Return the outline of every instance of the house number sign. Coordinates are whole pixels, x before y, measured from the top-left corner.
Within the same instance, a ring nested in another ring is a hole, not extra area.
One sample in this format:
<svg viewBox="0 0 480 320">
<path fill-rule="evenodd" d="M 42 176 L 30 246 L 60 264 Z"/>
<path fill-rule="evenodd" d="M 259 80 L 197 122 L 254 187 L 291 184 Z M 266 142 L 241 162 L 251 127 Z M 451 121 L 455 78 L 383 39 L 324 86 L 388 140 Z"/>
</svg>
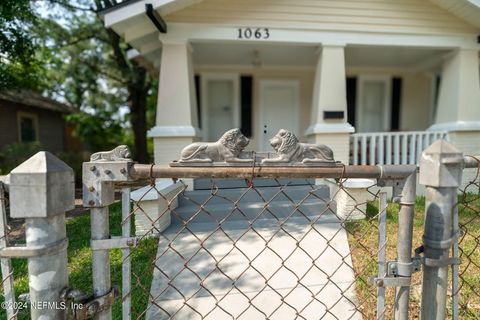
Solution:
<svg viewBox="0 0 480 320">
<path fill-rule="evenodd" d="M 249 27 L 245 28 L 238 28 L 238 39 L 268 39 L 270 36 L 269 29 L 267 28 L 252 28 Z"/>
</svg>

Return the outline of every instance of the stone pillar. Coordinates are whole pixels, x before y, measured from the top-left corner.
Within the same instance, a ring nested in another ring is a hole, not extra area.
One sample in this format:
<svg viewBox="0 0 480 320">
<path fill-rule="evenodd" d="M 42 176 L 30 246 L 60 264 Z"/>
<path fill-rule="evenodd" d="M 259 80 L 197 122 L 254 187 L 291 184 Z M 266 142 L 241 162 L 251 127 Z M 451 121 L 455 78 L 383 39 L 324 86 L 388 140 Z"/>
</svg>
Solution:
<svg viewBox="0 0 480 320">
<path fill-rule="evenodd" d="M 11 171 L 10 193 L 11 209 L 11 218 L 25 218 L 26 248 L 33 252 L 50 251 L 50 254 L 30 254 L 28 259 L 29 289 L 32 319 L 67 319 L 67 313 L 61 293 L 68 285 L 67 250 L 68 242 L 66 234 L 65 212 L 74 208 L 74 175 L 73 170 L 60 160 L 48 152 L 39 152 Z"/>
<path fill-rule="evenodd" d="M 443 65 L 441 83 L 435 122 L 428 130 L 441 130 L 448 131 L 450 140 L 456 147 L 466 155 L 473 155 L 478 154 L 480 147 L 480 85 L 479 62 L 479 54 L 478 50 L 468 49 L 459 49 L 445 60 Z M 475 170 L 468 169 L 464 171 L 463 179 L 464 183 L 474 178 Z"/>
<path fill-rule="evenodd" d="M 311 143 L 320 143 L 325 144 L 333 149 L 336 160 L 348 164 L 349 158 L 349 139 L 350 133 L 354 132 L 354 129 L 347 121 L 346 81 L 344 47 L 343 45 L 323 45 L 322 49 L 317 62 L 313 94 L 312 105 L 311 123 L 305 134 L 309 139 Z M 343 117 L 338 117 L 334 119 L 326 119 L 326 112 L 330 111 L 343 112 Z"/>
<path fill-rule="evenodd" d="M 192 49 L 189 43 L 185 41 L 173 42 L 164 42 L 162 44 L 162 52 L 160 72 L 156 120 L 156 126 L 149 130 L 148 137 L 154 138 L 154 160 L 156 164 L 166 164 L 178 158 L 182 148 L 198 138 L 200 133 L 198 127 L 197 104 L 195 91 L 194 78 L 192 67 Z"/>
</svg>

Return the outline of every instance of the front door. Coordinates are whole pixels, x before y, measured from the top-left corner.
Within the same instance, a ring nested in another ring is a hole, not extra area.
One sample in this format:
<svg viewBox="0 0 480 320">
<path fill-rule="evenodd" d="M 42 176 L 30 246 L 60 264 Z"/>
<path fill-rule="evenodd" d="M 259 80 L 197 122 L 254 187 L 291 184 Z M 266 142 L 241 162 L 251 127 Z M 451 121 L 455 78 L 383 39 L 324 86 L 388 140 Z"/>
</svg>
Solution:
<svg viewBox="0 0 480 320">
<path fill-rule="evenodd" d="M 389 109 L 391 98 L 390 78 L 381 76 L 360 76 L 358 83 L 359 94 L 358 96 L 356 117 L 357 121 L 357 132 L 382 132 L 390 130 L 390 111 Z"/>
<path fill-rule="evenodd" d="M 233 128 L 239 127 L 239 116 L 238 89 L 239 85 L 237 76 L 221 75 L 206 75 L 202 77 L 202 86 L 203 90 L 202 95 L 203 99 L 202 104 L 206 108 L 202 108 L 202 129 L 204 132 L 204 137 L 205 141 L 216 141 L 227 131 Z"/>
<path fill-rule="evenodd" d="M 290 80 L 264 80 L 260 82 L 260 116 L 259 120 L 260 126 L 260 139 L 259 143 L 260 151 L 274 151 L 269 143 L 269 139 L 273 137 L 280 129 L 285 129 L 293 132 L 298 136 L 298 115 L 299 86 L 298 81 Z"/>
</svg>

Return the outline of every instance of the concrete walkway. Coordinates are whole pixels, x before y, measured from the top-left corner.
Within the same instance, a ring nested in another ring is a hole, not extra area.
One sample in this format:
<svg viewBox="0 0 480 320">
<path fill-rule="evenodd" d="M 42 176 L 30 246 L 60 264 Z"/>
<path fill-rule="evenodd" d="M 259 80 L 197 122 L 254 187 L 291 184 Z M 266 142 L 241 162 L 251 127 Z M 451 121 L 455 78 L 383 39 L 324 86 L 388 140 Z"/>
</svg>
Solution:
<svg viewBox="0 0 480 320">
<path fill-rule="evenodd" d="M 283 224 L 283 230 L 279 230 L 279 220 L 271 219 L 258 220 L 254 225 L 254 230 L 245 228 L 245 221 L 227 221 L 222 226 L 225 233 L 216 229 L 217 225 L 213 223 L 192 223 L 189 227 L 195 236 L 186 230 L 178 235 L 168 248 L 168 242 L 174 238 L 180 227 L 173 226 L 160 238 L 153 281 L 150 294 L 155 303 L 149 303 L 145 319 L 210 319 L 214 320 L 231 319 L 337 319 L 361 319 L 361 314 L 355 310 L 354 276 L 346 233 L 334 215 L 326 215 L 312 226 L 305 217 L 291 218 Z M 189 261 L 184 268 L 184 259 Z"/>
</svg>

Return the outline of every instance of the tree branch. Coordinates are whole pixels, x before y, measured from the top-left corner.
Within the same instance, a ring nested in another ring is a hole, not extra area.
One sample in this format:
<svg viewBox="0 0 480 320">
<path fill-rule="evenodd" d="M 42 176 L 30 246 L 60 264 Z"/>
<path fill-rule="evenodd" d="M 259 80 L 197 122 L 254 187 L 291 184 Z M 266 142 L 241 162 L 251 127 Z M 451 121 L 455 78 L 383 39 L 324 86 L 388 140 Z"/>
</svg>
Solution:
<svg viewBox="0 0 480 320">
<path fill-rule="evenodd" d="M 93 7 L 89 7 L 89 8 L 77 6 L 70 3 L 65 2 L 60 0 L 34 0 L 38 2 L 40 1 L 43 2 L 47 2 L 60 5 L 71 10 L 78 10 L 88 12 L 96 12 Z"/>
</svg>

